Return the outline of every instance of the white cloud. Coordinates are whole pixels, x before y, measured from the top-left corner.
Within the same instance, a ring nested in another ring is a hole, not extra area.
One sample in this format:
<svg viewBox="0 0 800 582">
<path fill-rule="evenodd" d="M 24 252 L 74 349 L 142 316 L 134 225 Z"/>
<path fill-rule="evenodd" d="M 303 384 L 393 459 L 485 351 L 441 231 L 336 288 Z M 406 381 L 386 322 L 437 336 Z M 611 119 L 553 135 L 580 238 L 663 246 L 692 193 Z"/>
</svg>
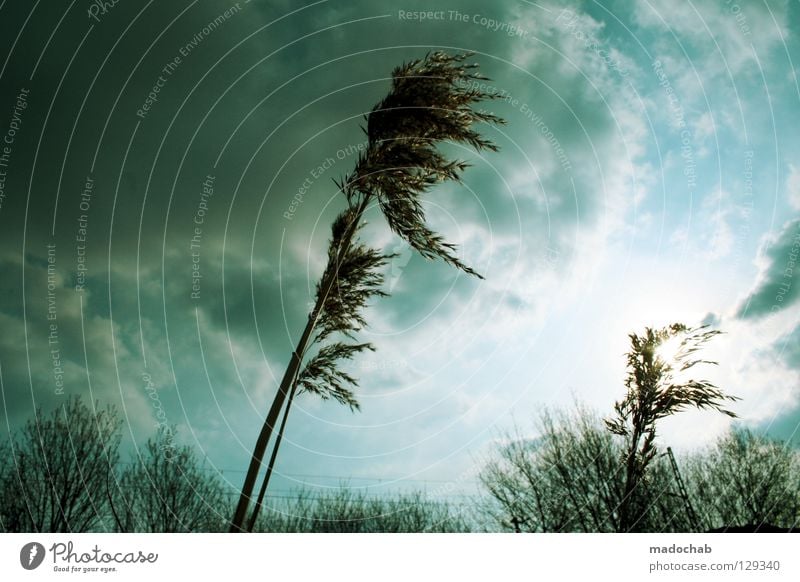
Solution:
<svg viewBox="0 0 800 582">
<path fill-rule="evenodd" d="M 725 331 L 708 353 L 712 358 L 720 362 L 719 368 L 713 376 L 719 385 L 729 392 L 742 398 L 741 404 L 736 406 L 744 421 L 755 423 L 773 418 L 797 405 L 800 395 L 797 388 L 800 384 L 800 370 L 789 368 L 774 348 L 777 340 L 792 331 L 796 325 L 797 310 L 792 313 L 786 313 L 770 318 L 766 318 L 756 321 L 724 318 L 719 327 Z"/>
<path fill-rule="evenodd" d="M 738 75 L 746 72 L 757 76 L 758 72 L 752 68 L 758 58 L 763 66 L 768 59 L 767 53 L 781 43 L 788 32 L 788 3 L 784 1 L 761 4 L 726 2 L 718 2 L 714 0 L 704 0 L 693 2 L 671 4 L 667 7 L 648 2 L 634 3 L 633 20 L 642 27 L 662 32 L 666 27 L 677 36 L 661 35 L 660 46 L 678 54 L 682 52 L 678 40 L 697 50 L 695 65 L 706 81 L 710 75 Z"/>
</svg>

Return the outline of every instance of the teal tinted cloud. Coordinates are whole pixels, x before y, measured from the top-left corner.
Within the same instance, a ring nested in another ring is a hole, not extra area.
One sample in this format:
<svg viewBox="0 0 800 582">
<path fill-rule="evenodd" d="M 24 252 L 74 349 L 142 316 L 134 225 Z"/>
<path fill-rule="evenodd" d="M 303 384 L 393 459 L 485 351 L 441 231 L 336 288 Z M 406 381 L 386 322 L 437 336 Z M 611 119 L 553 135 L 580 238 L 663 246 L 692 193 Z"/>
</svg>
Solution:
<svg viewBox="0 0 800 582">
<path fill-rule="evenodd" d="M 761 270 L 757 284 L 738 310 L 738 317 L 743 318 L 754 318 L 761 317 L 792 308 L 800 297 L 800 232 L 800 220 L 795 220 L 786 224 L 776 236 L 767 240 L 761 250 L 760 257 Z"/>
</svg>

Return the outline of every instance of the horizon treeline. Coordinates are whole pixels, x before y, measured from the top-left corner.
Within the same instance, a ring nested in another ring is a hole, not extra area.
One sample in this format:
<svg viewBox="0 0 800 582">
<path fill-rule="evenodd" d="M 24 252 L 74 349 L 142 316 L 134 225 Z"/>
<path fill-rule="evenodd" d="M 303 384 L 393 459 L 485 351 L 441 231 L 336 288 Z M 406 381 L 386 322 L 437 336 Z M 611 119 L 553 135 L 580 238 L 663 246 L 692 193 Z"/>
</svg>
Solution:
<svg viewBox="0 0 800 582">
<path fill-rule="evenodd" d="M 545 411 L 540 415 L 537 438 L 524 438 L 519 427 L 488 455 L 479 476 L 482 493 L 456 501 L 428 497 L 424 491 L 405 491 L 376 496 L 346 485 L 321 491 L 303 488 L 290 495 L 268 496 L 254 532 L 513 532 L 620 532 L 626 489 L 626 440 L 610 430 L 596 413 L 578 404 L 573 411 Z M 40 410 L 0 446 L 0 530 L 10 532 L 226 532 L 238 489 L 227 482 L 189 446 L 176 444 L 174 431 L 161 428 L 126 460 L 120 454 L 121 422 L 114 406 L 86 405 L 79 396 L 72 396 L 47 415 Z M 800 451 L 743 428 L 733 428 L 714 444 L 680 456 L 673 465 L 667 450 L 656 454 L 629 499 L 626 531 L 660 532 L 793 530 L 800 519 Z"/>
</svg>

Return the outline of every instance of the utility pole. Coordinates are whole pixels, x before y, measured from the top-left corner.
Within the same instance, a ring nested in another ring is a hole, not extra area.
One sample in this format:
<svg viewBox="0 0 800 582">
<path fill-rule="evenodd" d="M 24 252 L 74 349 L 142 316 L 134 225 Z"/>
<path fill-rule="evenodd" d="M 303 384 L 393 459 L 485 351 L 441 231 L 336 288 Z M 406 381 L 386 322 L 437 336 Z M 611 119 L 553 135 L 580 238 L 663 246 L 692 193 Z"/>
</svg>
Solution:
<svg viewBox="0 0 800 582">
<path fill-rule="evenodd" d="M 696 531 L 700 531 L 699 521 L 691 503 L 677 464 L 672 451 L 671 447 L 667 447 L 667 454 L 678 488 L 680 497 L 683 499 L 687 514 L 691 524 Z"/>
</svg>

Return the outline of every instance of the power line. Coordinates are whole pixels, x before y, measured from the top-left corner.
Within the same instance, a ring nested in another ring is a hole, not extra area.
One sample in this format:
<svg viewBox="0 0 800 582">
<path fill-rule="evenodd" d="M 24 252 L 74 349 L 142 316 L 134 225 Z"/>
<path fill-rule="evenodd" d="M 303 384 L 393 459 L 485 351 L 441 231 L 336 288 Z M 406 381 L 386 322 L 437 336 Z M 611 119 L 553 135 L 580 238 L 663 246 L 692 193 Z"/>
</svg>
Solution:
<svg viewBox="0 0 800 582">
<path fill-rule="evenodd" d="M 404 477 L 374 476 L 349 476 L 318 474 L 290 473 L 279 473 L 280 476 L 286 478 L 299 478 L 328 479 L 341 481 L 362 480 L 392 483 L 401 482 L 409 483 L 456 484 L 478 485 L 479 481 L 475 480 L 459 479 L 452 480 L 440 479 L 415 479 Z M 216 467 L 212 465 L 211 467 L 198 467 L 199 470 L 211 473 L 225 474 L 226 473 L 234 473 L 245 474 L 246 470 L 221 467 Z M 117 464 L 124 465 L 137 465 L 140 463 L 121 461 Z"/>
</svg>

